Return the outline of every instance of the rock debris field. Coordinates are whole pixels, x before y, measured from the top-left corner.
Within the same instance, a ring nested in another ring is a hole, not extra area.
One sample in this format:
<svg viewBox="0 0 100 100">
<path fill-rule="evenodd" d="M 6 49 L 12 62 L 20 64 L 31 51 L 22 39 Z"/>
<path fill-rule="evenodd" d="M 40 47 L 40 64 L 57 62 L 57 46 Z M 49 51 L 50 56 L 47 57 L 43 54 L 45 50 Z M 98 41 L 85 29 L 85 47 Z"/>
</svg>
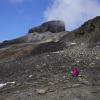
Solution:
<svg viewBox="0 0 100 100">
<path fill-rule="evenodd" d="M 100 16 L 98 16 L 94 18 L 89 20 L 82 25 L 82 26 L 77 29 L 70 32 L 69 31 L 65 31 L 65 26 L 63 22 L 61 21 L 52 21 L 46 22 L 39 26 L 34 28 L 30 29 L 26 35 L 12 40 L 7 40 L 1 43 L 0 44 L 0 100 L 99 100 L 100 96 Z M 75 77 L 71 76 L 71 68 L 73 68 L 74 67 L 78 68 L 79 73 L 77 77 Z"/>
</svg>

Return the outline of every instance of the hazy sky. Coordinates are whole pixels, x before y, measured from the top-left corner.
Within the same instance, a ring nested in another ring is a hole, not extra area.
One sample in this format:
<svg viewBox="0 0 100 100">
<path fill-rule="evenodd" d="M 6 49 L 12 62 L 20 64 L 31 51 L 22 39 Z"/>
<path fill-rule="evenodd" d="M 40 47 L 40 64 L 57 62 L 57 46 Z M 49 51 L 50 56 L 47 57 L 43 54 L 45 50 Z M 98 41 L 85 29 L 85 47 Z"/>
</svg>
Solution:
<svg viewBox="0 0 100 100">
<path fill-rule="evenodd" d="M 85 21 L 96 16 L 99 16 L 100 14 L 100 0 L 0 0 L 0 41 L 12 39 L 23 35 L 26 34 L 29 28 L 36 26 L 40 24 L 45 21 L 52 20 L 62 20 L 65 22 L 66 26 L 66 30 L 72 30 L 78 27 Z"/>
</svg>

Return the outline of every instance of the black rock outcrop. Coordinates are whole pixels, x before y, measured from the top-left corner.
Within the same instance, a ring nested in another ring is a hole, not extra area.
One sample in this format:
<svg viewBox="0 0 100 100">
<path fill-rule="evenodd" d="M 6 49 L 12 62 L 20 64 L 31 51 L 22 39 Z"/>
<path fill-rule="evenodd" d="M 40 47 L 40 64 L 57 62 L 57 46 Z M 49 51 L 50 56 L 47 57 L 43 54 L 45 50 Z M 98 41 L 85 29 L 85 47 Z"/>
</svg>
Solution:
<svg viewBox="0 0 100 100">
<path fill-rule="evenodd" d="M 50 32 L 55 33 L 65 31 L 65 25 L 63 21 L 56 20 L 58 21 L 50 21 L 46 22 L 39 26 L 34 28 L 30 29 L 28 33 L 32 33 L 36 32 L 41 33 L 49 31 Z"/>
</svg>

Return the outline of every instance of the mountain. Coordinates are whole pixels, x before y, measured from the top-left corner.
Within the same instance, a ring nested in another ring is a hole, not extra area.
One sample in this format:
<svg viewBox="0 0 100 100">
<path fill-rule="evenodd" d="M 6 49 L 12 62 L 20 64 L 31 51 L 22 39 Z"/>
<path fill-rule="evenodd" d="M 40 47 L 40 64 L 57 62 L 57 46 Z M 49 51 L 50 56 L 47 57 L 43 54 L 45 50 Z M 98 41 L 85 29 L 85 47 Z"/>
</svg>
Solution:
<svg viewBox="0 0 100 100">
<path fill-rule="evenodd" d="M 82 25 L 82 26 L 77 29 L 70 32 L 69 31 L 65 31 L 65 26 L 63 21 L 52 21 L 46 22 L 34 28 L 29 29 L 28 33 L 24 36 L 11 40 L 7 40 L 0 44 L 0 99 L 3 100 L 58 100 L 98 100 L 100 97 L 100 39 L 99 41 L 100 35 L 100 16 L 98 16 L 94 18 L 89 20 Z M 79 73 L 78 77 L 72 77 L 70 73 L 72 67 L 76 67 L 78 69 Z"/>
</svg>

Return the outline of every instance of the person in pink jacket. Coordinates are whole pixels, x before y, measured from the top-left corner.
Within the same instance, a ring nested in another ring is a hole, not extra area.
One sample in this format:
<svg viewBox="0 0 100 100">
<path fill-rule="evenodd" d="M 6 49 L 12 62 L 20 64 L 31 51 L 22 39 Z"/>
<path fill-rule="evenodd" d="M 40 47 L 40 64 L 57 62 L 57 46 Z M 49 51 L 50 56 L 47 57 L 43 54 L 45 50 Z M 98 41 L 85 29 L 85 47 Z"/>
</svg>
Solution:
<svg viewBox="0 0 100 100">
<path fill-rule="evenodd" d="M 79 72 L 77 68 L 75 67 L 74 66 L 71 70 L 71 74 L 73 77 L 77 77 L 79 74 Z"/>
</svg>

